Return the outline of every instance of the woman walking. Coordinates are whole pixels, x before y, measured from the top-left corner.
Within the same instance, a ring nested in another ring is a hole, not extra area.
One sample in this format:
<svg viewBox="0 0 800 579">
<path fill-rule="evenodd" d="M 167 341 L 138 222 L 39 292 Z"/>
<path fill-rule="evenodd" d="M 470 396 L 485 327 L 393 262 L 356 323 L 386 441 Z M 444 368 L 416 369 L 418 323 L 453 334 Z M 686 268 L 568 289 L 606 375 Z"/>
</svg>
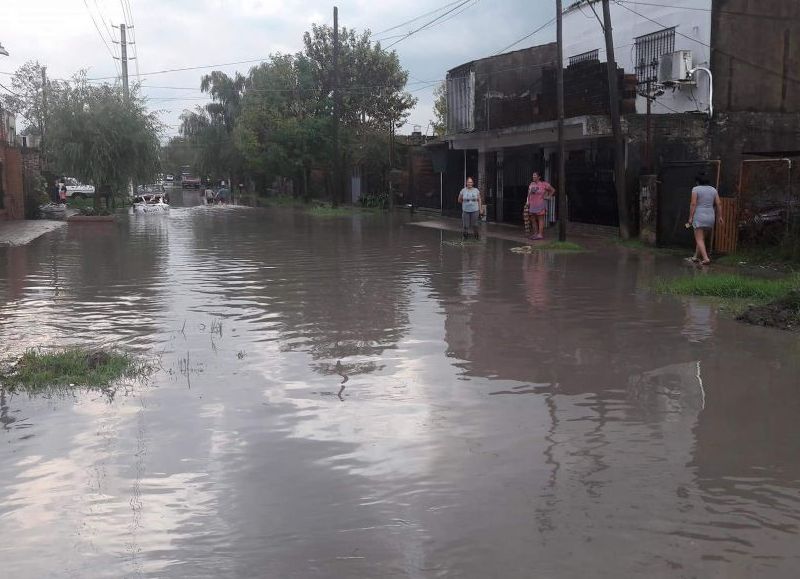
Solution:
<svg viewBox="0 0 800 579">
<path fill-rule="evenodd" d="M 544 238 L 545 219 L 547 208 L 546 200 L 552 197 L 555 192 L 554 188 L 547 182 L 541 180 L 538 172 L 532 173 L 532 180 L 529 186 L 526 204 L 526 209 L 532 225 L 533 231 L 530 237 L 533 240 L 540 240 Z"/>
<path fill-rule="evenodd" d="M 707 266 L 711 261 L 708 255 L 705 241 L 706 233 L 712 230 L 716 224 L 722 224 L 721 209 L 721 202 L 716 188 L 710 185 L 705 174 L 699 174 L 696 178 L 697 185 L 692 189 L 690 207 L 688 227 L 693 227 L 696 246 L 694 256 L 687 260 L 693 263 L 699 263 Z"/>
</svg>

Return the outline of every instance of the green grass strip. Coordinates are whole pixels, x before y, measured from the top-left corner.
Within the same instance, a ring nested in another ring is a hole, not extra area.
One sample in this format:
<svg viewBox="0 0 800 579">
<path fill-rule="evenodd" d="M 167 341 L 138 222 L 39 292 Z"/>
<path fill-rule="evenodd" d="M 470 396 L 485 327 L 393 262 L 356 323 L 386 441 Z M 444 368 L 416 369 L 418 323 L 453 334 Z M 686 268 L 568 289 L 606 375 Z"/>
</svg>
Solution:
<svg viewBox="0 0 800 579">
<path fill-rule="evenodd" d="M 791 290 L 800 286 L 800 276 L 795 276 L 773 279 L 751 277 L 735 274 L 719 273 L 721 274 L 704 274 L 684 276 L 666 280 L 657 280 L 655 286 L 657 291 L 668 294 L 701 296 L 731 299 L 752 299 L 762 301 L 777 299 L 783 297 Z"/>
<path fill-rule="evenodd" d="M 92 389 L 106 389 L 119 379 L 142 377 L 150 372 L 151 367 L 127 354 L 112 350 L 101 350 L 76 347 L 70 347 L 51 352 L 35 349 L 28 349 L 12 368 L 5 372 L 0 373 L 0 382 L 12 389 L 21 389 L 27 391 L 37 391 L 62 388 L 81 387 Z"/>
</svg>

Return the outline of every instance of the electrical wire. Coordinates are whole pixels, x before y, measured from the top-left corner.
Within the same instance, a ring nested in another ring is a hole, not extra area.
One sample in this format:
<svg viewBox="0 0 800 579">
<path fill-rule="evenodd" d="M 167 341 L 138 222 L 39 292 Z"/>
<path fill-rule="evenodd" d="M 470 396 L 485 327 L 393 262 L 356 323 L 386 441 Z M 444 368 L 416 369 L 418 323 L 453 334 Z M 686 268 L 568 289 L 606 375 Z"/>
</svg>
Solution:
<svg viewBox="0 0 800 579">
<path fill-rule="evenodd" d="M 494 53 L 492 56 L 496 56 L 503 53 L 507 51 L 511 48 L 522 42 L 555 23 L 558 18 L 554 17 L 552 19 L 537 28 L 528 34 L 508 45 Z"/>
<path fill-rule="evenodd" d="M 735 11 L 722 9 L 717 9 L 716 13 L 739 17 L 745 17 L 786 21 L 797 21 L 799 18 L 766 14 L 757 14 L 739 11 Z M 681 6 L 666 4 L 660 4 L 648 2 L 641 2 L 637 0 L 619 0 L 622 2 L 642 6 L 677 9 L 678 10 L 696 11 L 712 13 L 714 9 L 700 7 L 686 6 Z"/>
<path fill-rule="evenodd" d="M 114 52 L 111 49 L 106 39 L 103 35 L 91 10 L 88 4 L 87 0 L 83 0 L 83 2 L 89 15 L 96 30 L 107 50 L 111 56 L 113 61 L 116 63 Z"/>
<path fill-rule="evenodd" d="M 405 40 L 415 34 L 429 27 L 449 14 L 459 9 L 472 2 L 474 0 L 463 0 L 462 2 L 422 25 L 418 28 L 409 32 L 404 36 L 383 48 L 387 50 Z"/>
<path fill-rule="evenodd" d="M 374 32 L 373 36 L 380 36 L 386 33 L 397 29 L 407 25 L 411 24 L 428 16 L 435 14 L 452 6 L 461 2 L 463 0 L 456 0 L 438 8 L 425 13 L 418 16 L 414 18 L 397 25 L 391 27 L 375 33 Z"/>
<path fill-rule="evenodd" d="M 675 34 L 685 38 L 707 48 L 711 49 L 732 59 L 737 60 L 755 68 L 765 71 L 777 76 L 784 77 L 795 82 L 800 82 L 800 78 L 790 76 L 782 71 L 779 72 L 759 64 L 750 61 L 724 51 L 717 47 L 713 49 L 710 44 L 682 33 L 675 29 Z M 670 28 L 654 19 L 649 17 L 626 6 L 619 0 L 613 0 L 615 4 L 634 14 L 659 26 L 663 29 Z"/>
</svg>

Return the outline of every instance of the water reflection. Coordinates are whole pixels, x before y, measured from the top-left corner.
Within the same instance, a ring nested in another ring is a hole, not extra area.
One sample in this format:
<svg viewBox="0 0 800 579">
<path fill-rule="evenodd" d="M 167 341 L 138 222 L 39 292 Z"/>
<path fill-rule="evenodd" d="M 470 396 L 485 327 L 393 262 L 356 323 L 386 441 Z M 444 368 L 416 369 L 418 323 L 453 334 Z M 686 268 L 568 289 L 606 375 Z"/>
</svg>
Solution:
<svg viewBox="0 0 800 579">
<path fill-rule="evenodd" d="M 379 216 L 316 220 L 300 212 L 195 206 L 192 193 L 167 216 L 132 217 L 104 230 L 66 228 L 22 248 L 0 249 L 0 340 L 12 353 L 36 344 L 94 340 L 119 343 L 160 360 L 164 370 L 150 383 L 111 400 L 88 394 L 52 399 L 14 395 L 0 388 L 0 553 L 6 571 L 17 576 L 299 577 L 450 576 L 475 577 L 584 576 L 691 575 L 785 577 L 795 572 L 800 492 L 796 342 L 790 335 L 734 324 L 703 304 L 654 297 L 642 287 L 675 266 L 668 259 L 611 251 L 567 255 L 513 254 L 501 240 L 464 248 L 442 243 L 450 235 Z"/>
</svg>

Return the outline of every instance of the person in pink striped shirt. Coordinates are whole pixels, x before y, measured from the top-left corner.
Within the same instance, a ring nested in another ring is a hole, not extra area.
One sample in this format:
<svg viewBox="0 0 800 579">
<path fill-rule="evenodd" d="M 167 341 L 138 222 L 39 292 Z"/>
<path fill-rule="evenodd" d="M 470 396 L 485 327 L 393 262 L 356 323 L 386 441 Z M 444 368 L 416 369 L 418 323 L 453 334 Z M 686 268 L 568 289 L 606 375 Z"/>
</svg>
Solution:
<svg viewBox="0 0 800 579">
<path fill-rule="evenodd" d="M 547 210 L 547 200 L 555 194 L 555 189 L 548 182 L 541 180 L 538 172 L 532 173 L 532 180 L 529 186 L 528 191 L 526 206 L 531 219 L 531 223 L 535 225 L 530 238 L 534 240 L 540 240 L 544 238 L 545 219 Z"/>
</svg>

